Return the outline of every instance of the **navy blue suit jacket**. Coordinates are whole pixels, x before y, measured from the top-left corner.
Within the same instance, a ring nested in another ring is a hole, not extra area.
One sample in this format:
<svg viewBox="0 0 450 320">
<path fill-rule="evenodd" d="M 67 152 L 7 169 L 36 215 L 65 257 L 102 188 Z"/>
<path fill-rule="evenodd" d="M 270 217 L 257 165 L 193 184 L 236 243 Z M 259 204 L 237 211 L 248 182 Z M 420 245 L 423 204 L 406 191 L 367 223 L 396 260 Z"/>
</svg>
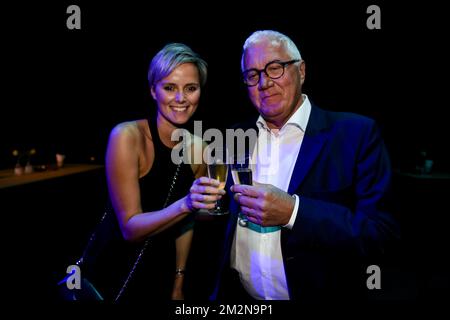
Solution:
<svg viewBox="0 0 450 320">
<path fill-rule="evenodd" d="M 374 121 L 366 117 L 350 113 L 325 111 L 313 105 L 310 116 L 287 193 L 298 194 L 300 201 L 296 220 L 292 229 L 282 228 L 282 252 L 289 291 L 291 299 L 301 299 L 332 298 L 344 292 L 366 288 L 366 268 L 368 264 L 377 263 L 390 243 L 398 237 L 398 227 L 387 209 L 391 175 L 390 161 L 379 131 Z M 233 200 L 230 205 L 231 212 L 224 242 L 224 254 L 215 291 L 212 298 L 216 298 L 221 288 L 221 281 L 229 265 L 229 256 L 232 242 L 236 227 L 238 207 Z M 240 127 L 245 130 L 251 127 L 256 128 L 256 120 Z"/>
</svg>

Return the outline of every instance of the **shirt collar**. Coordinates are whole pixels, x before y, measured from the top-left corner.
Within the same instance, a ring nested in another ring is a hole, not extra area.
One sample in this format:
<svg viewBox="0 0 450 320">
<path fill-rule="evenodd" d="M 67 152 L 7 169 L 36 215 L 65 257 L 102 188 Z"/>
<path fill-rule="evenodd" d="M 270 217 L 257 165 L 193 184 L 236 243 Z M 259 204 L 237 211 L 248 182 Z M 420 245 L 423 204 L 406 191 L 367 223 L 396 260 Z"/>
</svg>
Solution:
<svg viewBox="0 0 450 320">
<path fill-rule="evenodd" d="M 292 125 L 297 127 L 305 133 L 306 129 L 311 110 L 311 105 L 307 95 L 302 93 L 303 101 L 299 108 L 295 112 L 288 120 L 279 131 L 282 131 L 287 125 Z M 267 124 L 264 118 L 260 115 L 257 120 L 256 123 L 259 129 L 263 128 L 269 131 L 271 131 Z"/>
</svg>

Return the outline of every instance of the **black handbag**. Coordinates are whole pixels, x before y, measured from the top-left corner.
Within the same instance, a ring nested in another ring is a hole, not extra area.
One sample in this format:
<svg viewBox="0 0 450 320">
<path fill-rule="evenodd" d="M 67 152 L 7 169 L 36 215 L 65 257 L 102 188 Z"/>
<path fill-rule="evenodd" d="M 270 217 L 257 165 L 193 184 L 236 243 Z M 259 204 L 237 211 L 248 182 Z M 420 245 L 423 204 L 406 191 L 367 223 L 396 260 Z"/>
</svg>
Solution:
<svg viewBox="0 0 450 320">
<path fill-rule="evenodd" d="M 69 274 L 58 282 L 59 293 L 58 294 L 61 299 L 67 301 L 101 301 L 106 300 L 105 295 L 100 292 L 93 282 L 89 280 L 92 275 L 88 270 L 92 270 L 97 261 L 99 256 L 111 242 L 115 241 L 121 236 L 114 210 L 109 202 L 100 221 L 89 239 L 87 244 L 80 259 L 75 264 L 73 268 L 81 271 L 79 288 L 69 288 L 68 282 L 75 273 Z M 121 285 L 119 291 L 112 297 L 113 302 L 118 302 L 121 297 L 127 288 L 129 283 L 135 272 L 136 268 L 139 264 L 150 242 L 149 236 L 137 251 L 138 253 L 127 276 Z M 177 165 L 163 208 L 168 205 L 181 167 L 181 163 Z"/>
</svg>

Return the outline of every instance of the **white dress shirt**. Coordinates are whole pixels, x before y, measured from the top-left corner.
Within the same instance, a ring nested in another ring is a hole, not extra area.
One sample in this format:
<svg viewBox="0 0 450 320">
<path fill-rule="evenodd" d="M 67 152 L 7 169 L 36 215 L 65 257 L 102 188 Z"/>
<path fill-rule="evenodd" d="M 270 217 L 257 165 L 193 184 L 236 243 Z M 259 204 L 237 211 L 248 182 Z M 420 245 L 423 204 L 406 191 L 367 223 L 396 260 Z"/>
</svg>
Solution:
<svg viewBox="0 0 450 320">
<path fill-rule="evenodd" d="M 274 300 L 289 300 L 289 296 L 281 250 L 281 230 L 263 233 L 242 226 L 238 223 L 234 237 L 231 252 L 231 267 L 239 272 L 241 283 L 250 295 L 255 299 Z M 264 119 L 260 116 L 257 121 L 259 133 L 256 146 L 252 154 L 252 160 L 253 180 L 260 183 L 271 184 L 287 192 L 311 110 L 311 105 L 307 96 L 303 94 L 303 102 L 299 109 L 295 112 L 281 129 L 269 129 Z M 296 200 L 294 209 L 289 223 L 282 227 L 292 228 L 296 218 L 299 201 L 298 196 L 294 195 Z"/>
</svg>

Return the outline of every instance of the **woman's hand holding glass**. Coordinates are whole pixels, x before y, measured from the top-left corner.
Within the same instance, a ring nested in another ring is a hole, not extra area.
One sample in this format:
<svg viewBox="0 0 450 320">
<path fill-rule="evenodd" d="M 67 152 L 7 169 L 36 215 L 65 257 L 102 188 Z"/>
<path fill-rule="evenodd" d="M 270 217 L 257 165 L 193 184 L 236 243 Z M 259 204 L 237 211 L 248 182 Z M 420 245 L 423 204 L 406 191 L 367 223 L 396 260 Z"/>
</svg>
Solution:
<svg viewBox="0 0 450 320">
<path fill-rule="evenodd" d="M 210 210 L 214 210 L 217 201 L 221 199 L 226 192 L 221 187 L 221 182 L 217 180 L 206 177 L 200 177 L 194 181 L 190 189 L 189 194 L 185 197 L 184 206 L 186 210 L 191 212 L 197 211 L 201 209 Z"/>
</svg>

